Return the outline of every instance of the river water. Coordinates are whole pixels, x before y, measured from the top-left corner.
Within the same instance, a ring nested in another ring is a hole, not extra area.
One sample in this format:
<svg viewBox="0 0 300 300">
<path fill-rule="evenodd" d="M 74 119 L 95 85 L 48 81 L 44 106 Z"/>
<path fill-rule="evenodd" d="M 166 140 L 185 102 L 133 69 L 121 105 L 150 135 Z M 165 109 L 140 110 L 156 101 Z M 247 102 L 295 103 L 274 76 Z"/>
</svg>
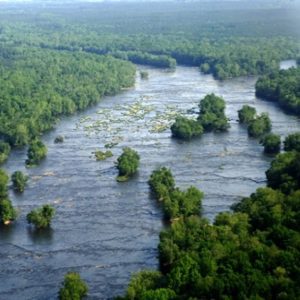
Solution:
<svg viewBox="0 0 300 300">
<path fill-rule="evenodd" d="M 21 299 L 55 299 L 64 274 L 69 271 L 78 271 L 90 287 L 88 299 L 106 299 L 123 293 L 132 272 L 142 269 L 157 269 L 157 246 L 162 223 L 162 214 L 160 208 L 150 196 L 147 181 L 153 169 L 162 166 L 170 167 L 180 188 L 194 185 L 206 193 L 203 203 L 205 217 L 212 220 L 217 213 L 229 209 L 230 205 L 253 192 L 260 186 L 265 185 L 265 171 L 269 166 L 272 157 L 263 154 L 263 149 L 257 140 L 248 138 L 246 128 L 237 123 L 237 110 L 245 104 L 255 106 L 258 112 L 268 112 L 273 122 L 273 132 L 284 135 L 300 130 L 300 121 L 296 117 L 287 115 L 273 103 L 256 99 L 254 93 L 255 78 L 239 78 L 222 82 L 216 81 L 209 75 L 199 74 L 198 68 L 178 67 L 175 72 L 146 68 L 142 68 L 150 73 L 148 81 L 137 78 L 135 87 L 116 96 L 106 97 L 96 106 L 77 115 L 63 119 L 54 130 L 44 135 L 43 139 L 48 148 L 48 156 L 38 167 L 30 169 L 24 167 L 26 149 L 14 151 L 4 167 L 10 174 L 16 170 L 24 171 L 31 177 L 24 195 L 18 195 L 10 191 L 10 197 L 20 213 L 19 219 L 12 226 L 0 229 L 0 298 L 8 300 Z M 172 139 L 169 129 L 163 131 L 178 112 L 195 111 L 200 99 L 212 92 L 225 98 L 227 105 L 226 111 L 231 127 L 227 133 L 210 133 L 190 142 L 183 142 Z M 141 157 L 140 172 L 127 183 L 117 183 L 115 179 L 117 172 L 113 164 L 125 145 L 138 151 Z M 43 232 L 35 232 L 26 223 L 26 215 L 30 210 L 46 203 L 54 205 L 57 211 L 51 229 Z M 112 149 L 113 157 L 101 162 L 96 161 L 92 152 L 98 149 L 103 150 L 106 143 L 116 144 Z M 66 138 L 63 144 L 54 144 L 53 140 L 58 135 L 62 135 Z"/>
</svg>

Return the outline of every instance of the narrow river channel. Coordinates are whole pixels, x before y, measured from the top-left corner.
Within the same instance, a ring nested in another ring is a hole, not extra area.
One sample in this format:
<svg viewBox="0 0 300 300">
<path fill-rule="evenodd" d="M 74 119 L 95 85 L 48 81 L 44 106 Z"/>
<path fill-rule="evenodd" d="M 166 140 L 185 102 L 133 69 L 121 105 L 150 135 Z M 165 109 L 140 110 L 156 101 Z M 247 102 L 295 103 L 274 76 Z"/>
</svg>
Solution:
<svg viewBox="0 0 300 300">
<path fill-rule="evenodd" d="M 153 169 L 162 166 L 171 168 L 179 188 L 186 188 L 193 184 L 205 193 L 204 215 L 211 220 L 220 211 L 229 210 L 231 204 L 252 193 L 260 186 L 265 185 L 265 172 L 273 158 L 265 155 L 257 140 L 248 138 L 246 128 L 237 123 L 237 110 L 245 104 L 255 106 L 258 112 L 268 112 L 271 118 L 274 132 L 283 136 L 300 130 L 300 120 L 296 117 L 287 115 L 273 103 L 256 99 L 254 93 L 255 77 L 240 78 L 218 82 L 208 75 L 201 75 L 196 68 L 178 66 L 175 72 L 142 67 L 149 73 L 149 80 L 142 80 L 137 76 L 136 86 L 116 96 L 106 97 L 96 106 L 74 116 L 63 119 L 54 130 L 44 135 L 43 140 L 48 148 L 48 156 L 37 168 L 25 169 L 26 149 L 15 150 L 4 167 L 9 174 L 19 169 L 30 176 L 28 187 L 21 196 L 10 191 L 10 197 L 20 213 L 19 220 L 9 227 L 0 229 L 0 298 L 8 300 L 25 299 L 55 299 L 61 282 L 65 273 L 72 270 L 79 272 L 90 288 L 88 299 L 106 299 L 123 293 L 132 272 L 142 269 L 157 269 L 157 248 L 159 233 L 163 226 L 161 210 L 150 196 L 147 181 Z M 172 139 L 168 127 L 177 114 L 189 111 L 192 118 L 200 99 L 209 93 L 214 93 L 225 98 L 227 105 L 226 111 L 231 127 L 227 133 L 207 134 L 190 142 L 183 142 Z M 113 164 L 125 146 L 129 146 L 140 152 L 141 162 L 139 174 L 126 183 L 117 183 L 115 179 L 117 172 Z M 34 208 L 47 203 L 55 205 L 56 213 L 51 230 L 44 232 L 35 232 L 26 223 L 26 214 Z M 103 150 L 105 144 L 112 144 L 113 157 L 101 162 L 96 161 L 93 152 L 98 149 Z M 61 134 L 66 138 L 63 144 L 54 144 L 54 137 Z"/>
</svg>

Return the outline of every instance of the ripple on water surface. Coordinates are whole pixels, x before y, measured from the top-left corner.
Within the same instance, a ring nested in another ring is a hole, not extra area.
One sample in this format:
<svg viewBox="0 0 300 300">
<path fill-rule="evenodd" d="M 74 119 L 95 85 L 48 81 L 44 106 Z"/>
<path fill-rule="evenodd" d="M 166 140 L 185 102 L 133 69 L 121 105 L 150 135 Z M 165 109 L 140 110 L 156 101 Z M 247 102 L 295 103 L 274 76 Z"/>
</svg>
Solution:
<svg viewBox="0 0 300 300">
<path fill-rule="evenodd" d="M 255 78 L 241 78 L 219 82 L 208 76 L 199 74 L 197 68 L 179 67 L 174 73 L 148 68 L 149 80 L 137 80 L 135 87 L 119 95 L 105 98 L 96 106 L 78 115 L 66 118 L 51 132 L 43 136 L 49 151 L 46 160 L 36 168 L 24 170 L 25 150 L 15 150 L 5 166 L 9 173 L 17 170 L 26 171 L 30 176 L 28 187 L 22 196 L 11 193 L 11 198 L 21 213 L 19 220 L 9 228 L 2 228 L 0 238 L 0 284 L 1 296 L 7 300 L 22 299 L 55 299 L 63 275 L 69 270 L 79 271 L 90 287 L 89 299 L 107 299 L 124 292 L 131 273 L 146 268 L 157 268 L 157 248 L 162 216 L 160 208 L 150 196 L 147 181 L 153 169 L 162 166 L 170 167 L 176 179 L 177 185 L 183 189 L 193 184 L 205 192 L 204 213 L 211 221 L 218 212 L 228 210 L 231 204 L 254 192 L 256 188 L 265 184 L 265 171 L 269 165 L 271 158 L 264 155 L 258 141 L 248 138 L 246 129 L 237 123 L 237 110 L 246 104 L 255 106 L 259 112 L 268 112 L 272 120 L 274 132 L 283 135 L 299 130 L 300 124 L 296 117 L 288 116 L 272 103 L 256 99 L 254 95 Z M 231 127 L 228 133 L 206 134 L 201 138 L 187 143 L 170 139 L 169 126 L 179 112 L 197 111 L 198 101 L 207 94 L 213 92 L 224 97 L 227 103 L 227 114 L 230 119 Z M 113 164 L 124 146 L 129 146 L 140 152 L 141 164 L 139 173 L 129 182 L 120 184 L 115 181 L 117 172 Z M 52 228 L 42 233 L 36 232 L 27 227 L 25 217 L 30 210 L 45 203 L 51 203 L 57 208 Z M 96 162 L 92 152 L 98 149 L 104 150 L 104 144 L 111 144 L 114 156 L 102 162 Z M 53 140 L 58 135 L 66 136 L 63 144 L 54 144 Z"/>
</svg>

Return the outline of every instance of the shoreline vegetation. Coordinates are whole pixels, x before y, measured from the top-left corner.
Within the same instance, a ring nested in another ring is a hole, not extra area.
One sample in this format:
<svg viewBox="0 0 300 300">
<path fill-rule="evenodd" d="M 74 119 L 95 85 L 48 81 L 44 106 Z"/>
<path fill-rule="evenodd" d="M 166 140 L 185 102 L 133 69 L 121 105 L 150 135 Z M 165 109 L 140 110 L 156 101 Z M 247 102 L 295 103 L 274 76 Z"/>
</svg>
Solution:
<svg viewBox="0 0 300 300">
<path fill-rule="evenodd" d="M 299 172 L 300 152 L 293 151 L 280 154 L 273 160 L 270 168 L 266 171 L 267 187 L 259 188 L 252 194 L 232 206 L 232 211 L 219 213 L 212 224 L 201 215 L 202 192 L 191 186 L 185 193 L 175 188 L 175 182 L 170 170 L 164 167 L 153 172 L 150 177 L 149 184 L 157 200 L 161 202 L 165 217 L 172 223 L 160 233 L 160 241 L 158 247 L 160 267 L 158 271 L 143 270 L 133 275 L 124 296 L 115 297 L 116 300 L 161 299 L 173 300 L 180 299 L 238 299 L 242 298 L 253 299 L 269 299 L 273 298 L 296 299 L 300 296 L 300 289 L 298 284 L 299 268 L 296 257 L 300 255 L 297 242 L 300 236 L 299 210 L 300 178 Z"/>
<path fill-rule="evenodd" d="M 36 166 L 46 157 L 47 149 L 40 139 L 41 135 L 55 126 L 61 117 L 73 114 L 99 102 L 103 96 L 116 94 L 134 85 L 137 73 L 134 63 L 175 70 L 177 64 L 199 67 L 199 72 L 212 75 L 218 81 L 240 76 L 261 75 L 256 84 L 256 95 L 277 103 L 290 112 L 300 115 L 299 84 L 299 67 L 279 71 L 280 60 L 299 57 L 299 27 L 292 28 L 290 20 L 299 10 L 270 7 L 259 9 L 252 3 L 243 9 L 238 2 L 220 4 L 224 9 L 216 9 L 206 4 L 200 7 L 191 3 L 163 3 L 159 10 L 151 4 L 128 4 L 129 10 L 124 10 L 123 4 L 87 3 L 83 14 L 81 3 L 72 6 L 52 4 L 50 13 L 48 4 L 34 6 L 23 4 L 17 7 L 4 4 L 0 12 L 0 165 L 6 161 L 12 147 L 28 146 L 27 167 Z M 160 204 L 169 226 L 160 233 L 158 249 L 159 271 L 142 271 L 132 276 L 125 295 L 116 299 L 130 300 L 227 299 L 300 299 L 299 275 L 300 205 L 300 139 L 297 133 L 289 136 L 283 142 L 285 152 L 277 155 L 266 172 L 267 186 L 259 189 L 232 206 L 232 211 L 219 213 L 212 224 L 202 216 L 203 192 L 192 186 L 184 191 L 177 188 L 170 169 L 162 167 L 153 171 L 148 182 L 152 193 Z M 177 118 L 171 128 L 174 138 L 189 139 L 210 131 L 226 131 L 230 126 L 225 114 L 225 100 L 211 93 L 200 102 L 198 118 L 194 120 L 182 116 Z M 281 147 L 281 137 L 271 132 L 272 126 L 268 114 L 257 115 L 254 107 L 244 106 L 238 113 L 240 123 L 247 124 L 249 137 L 259 138 L 266 153 L 278 153 Z M 116 163 L 119 174 L 116 180 L 123 183 L 137 174 L 141 156 L 134 150 L 126 146 Z M 89 289 L 78 273 L 68 272 L 59 291 L 59 299 L 83 299 Z M 0 168 L 0 222 L 8 226 L 19 214 L 8 197 L 8 175 Z M 26 220 L 38 230 L 50 227 L 56 208 L 46 204 L 28 213 Z M 13 188 L 20 193 L 24 191 L 28 177 L 17 170 L 12 176 Z M 97 161 L 112 157 L 112 152 L 98 150 L 94 154 Z M 140 79 L 148 80 L 148 72 L 140 71 Z M 62 143 L 65 137 L 59 136 L 53 142 Z M 103 146 L 109 150 L 116 144 L 112 142 Z M 168 127 L 156 127 L 157 134 Z"/>
<path fill-rule="evenodd" d="M 0 118 L 0 137 L 6 142 L 13 146 L 22 146 L 27 144 L 55 125 L 61 116 L 75 113 L 99 102 L 103 96 L 117 94 L 122 88 L 134 86 L 136 67 L 130 63 L 107 56 L 103 56 L 81 53 L 73 53 L 43 49 L 31 48 L 12 47 L 0 52 L 0 63 L 4 61 L 0 69 L 0 81 L 1 85 L 0 98 L 1 111 Z"/>
<path fill-rule="evenodd" d="M 277 71 L 261 77 L 257 80 L 255 88 L 257 97 L 260 97 L 266 100 L 276 102 L 281 107 L 288 112 L 296 115 L 300 116 L 300 66 L 294 67 L 287 70 L 283 70 Z"/>
</svg>

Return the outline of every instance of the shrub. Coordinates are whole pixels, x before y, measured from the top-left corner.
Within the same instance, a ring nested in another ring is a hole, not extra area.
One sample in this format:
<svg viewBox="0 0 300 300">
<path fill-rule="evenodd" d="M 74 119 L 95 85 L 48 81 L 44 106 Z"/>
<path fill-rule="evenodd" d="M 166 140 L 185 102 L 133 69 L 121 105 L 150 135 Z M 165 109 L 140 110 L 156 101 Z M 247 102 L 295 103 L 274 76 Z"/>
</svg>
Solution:
<svg viewBox="0 0 300 300">
<path fill-rule="evenodd" d="M 13 173 L 11 177 L 13 184 L 14 189 L 19 192 L 23 192 L 25 188 L 26 184 L 28 180 L 28 176 L 24 175 L 21 171 L 17 171 Z"/>
<path fill-rule="evenodd" d="M 280 136 L 276 134 L 270 133 L 271 134 L 267 134 L 261 141 L 261 143 L 264 147 L 264 152 L 267 153 L 276 153 L 280 152 L 281 141 Z"/>
<path fill-rule="evenodd" d="M 42 143 L 42 141 L 35 139 L 37 140 L 32 141 L 30 145 L 29 146 L 27 154 L 28 158 L 26 161 L 26 164 L 30 166 L 33 166 L 39 164 L 40 161 L 45 158 L 47 154 L 47 150 L 46 146 Z"/>
<path fill-rule="evenodd" d="M 27 220 L 29 224 L 33 224 L 37 229 L 40 229 L 48 227 L 51 225 L 51 221 L 55 213 L 55 209 L 52 206 L 48 205 L 43 205 L 42 207 L 35 210 L 32 210 L 27 216 Z"/>
<path fill-rule="evenodd" d="M 171 127 L 172 135 L 177 138 L 184 139 L 191 139 L 192 137 L 201 136 L 203 132 L 203 128 L 201 124 L 195 120 L 191 120 L 185 117 L 178 117 L 175 122 Z"/>
<path fill-rule="evenodd" d="M 82 280 L 79 274 L 74 272 L 70 272 L 66 274 L 64 278 L 63 285 L 60 290 L 59 293 L 59 299 L 62 300 L 79 300 L 86 296 L 88 291 L 88 287 L 86 283 Z"/>
<path fill-rule="evenodd" d="M 120 181 L 126 180 L 131 176 L 136 173 L 137 170 L 139 166 L 139 162 L 140 158 L 137 152 L 129 147 L 125 147 L 124 149 L 123 147 L 123 152 L 119 158 L 118 156 L 117 163 L 117 168 L 119 171 L 119 175 L 117 179 Z"/>
<path fill-rule="evenodd" d="M 252 122 L 255 118 L 256 114 L 256 109 L 253 107 L 246 105 L 244 105 L 238 112 L 239 122 L 242 123 L 248 124 Z"/>
</svg>

